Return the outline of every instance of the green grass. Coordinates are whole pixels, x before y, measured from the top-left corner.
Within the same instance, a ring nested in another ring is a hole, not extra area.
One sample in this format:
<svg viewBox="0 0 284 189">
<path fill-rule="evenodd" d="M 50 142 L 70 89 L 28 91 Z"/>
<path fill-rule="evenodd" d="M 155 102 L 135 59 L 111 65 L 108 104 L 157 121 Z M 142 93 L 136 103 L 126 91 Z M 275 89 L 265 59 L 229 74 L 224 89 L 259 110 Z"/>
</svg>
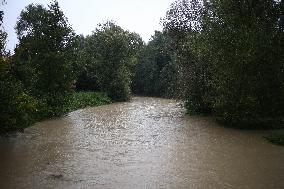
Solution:
<svg viewBox="0 0 284 189">
<path fill-rule="evenodd" d="M 104 93 L 96 92 L 76 92 L 72 94 L 67 104 L 66 105 L 66 112 L 75 111 L 73 110 L 81 109 L 87 107 L 99 106 L 104 105 L 111 103 L 111 99 Z"/>
<path fill-rule="evenodd" d="M 9 116 L 6 120 L 9 118 L 9 123 L 7 127 L 1 126 L 0 122 L 0 135 L 4 135 L 18 131 L 24 131 L 24 129 L 34 124 L 34 123 L 42 121 L 47 119 L 51 119 L 55 117 L 58 117 L 67 113 L 78 109 L 82 109 L 86 107 L 92 107 L 104 105 L 111 103 L 111 99 L 104 93 L 96 92 L 74 92 L 67 98 L 62 100 L 63 104 L 62 106 L 54 107 L 49 106 L 45 103 L 37 103 L 37 108 L 32 108 L 35 110 L 28 112 L 24 112 L 24 115 L 20 114 L 20 116 L 16 113 Z M 29 106 L 34 104 L 28 103 Z M 17 122 L 12 120 L 20 120 Z M 0 116 L 3 120 L 3 116 Z M 15 124 L 11 123 L 15 122 Z M 23 120 L 22 122 L 19 121 Z"/>
<path fill-rule="evenodd" d="M 277 134 L 273 134 L 269 136 L 265 137 L 268 141 L 274 144 L 275 144 L 279 145 L 284 146 L 284 133 L 275 133 Z"/>
</svg>

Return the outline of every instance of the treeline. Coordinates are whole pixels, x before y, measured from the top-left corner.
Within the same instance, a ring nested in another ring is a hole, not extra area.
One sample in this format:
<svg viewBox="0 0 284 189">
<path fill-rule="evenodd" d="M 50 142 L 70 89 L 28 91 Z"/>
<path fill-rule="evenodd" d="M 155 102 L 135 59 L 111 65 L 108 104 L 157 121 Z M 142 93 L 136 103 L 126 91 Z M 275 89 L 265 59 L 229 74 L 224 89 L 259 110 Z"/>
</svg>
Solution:
<svg viewBox="0 0 284 189">
<path fill-rule="evenodd" d="M 181 0 L 173 3 L 167 14 L 166 18 L 163 20 L 164 32 L 172 41 L 173 52 L 176 54 L 176 61 L 180 68 L 179 71 L 182 79 L 178 83 L 182 85 L 180 93 L 186 101 L 186 107 L 190 113 L 198 113 L 213 114 L 221 120 L 230 125 L 247 128 L 256 127 L 271 127 L 283 125 L 284 105 L 284 16 L 284 2 L 271 0 L 267 1 L 238 1 L 228 0 L 224 1 L 218 0 L 203 1 L 195 0 Z"/>
<path fill-rule="evenodd" d="M 156 31 L 147 45 L 144 45 L 138 56 L 138 62 L 135 68 L 134 73 L 133 83 L 132 84 L 133 92 L 140 95 L 150 96 L 165 97 L 170 98 L 176 97 L 177 89 L 176 85 L 178 81 L 178 65 L 175 61 L 175 56 L 170 47 L 171 43 L 170 38 L 162 32 Z"/>
<path fill-rule="evenodd" d="M 189 114 L 202 114 L 213 115 L 228 125 L 247 128 L 262 127 L 272 128 L 283 125 L 284 105 L 284 1 L 254 1 L 212 0 L 208 1 L 196 0 L 177 0 L 171 6 L 162 20 L 163 32 L 156 31 L 149 42 L 145 44 L 139 35 L 125 30 L 111 22 L 101 24 L 91 35 L 85 36 L 75 34 L 56 1 L 52 2 L 47 8 L 41 5 L 31 4 L 23 10 L 15 27 L 18 36 L 19 42 L 15 50 L 15 54 L 11 56 L 4 48 L 7 35 L 1 28 L 0 94 L 1 98 L 0 107 L 0 132 L 4 132 L 21 129 L 36 121 L 53 116 L 58 116 L 69 111 L 82 107 L 107 103 L 111 101 L 126 101 L 130 99 L 132 92 L 139 95 L 153 96 L 183 99 Z M 3 18 L 3 12 L 1 12 L 1 26 Z"/>
<path fill-rule="evenodd" d="M 269 128 L 283 126 L 284 102 L 284 2 L 271 0 L 267 1 L 254 1 L 212 0 L 208 1 L 194 0 L 178 0 L 172 4 L 165 17 L 162 21 L 163 27 L 163 32 L 157 32 L 144 49 L 136 69 L 136 74 L 134 82 L 134 91 L 146 95 L 173 97 L 185 100 L 188 113 L 213 115 L 228 125 L 246 128 L 264 127 Z"/>
<path fill-rule="evenodd" d="M 72 110 L 89 106 L 101 105 L 113 101 L 122 101 L 129 100 L 131 92 L 131 80 L 134 67 L 137 61 L 137 55 L 143 45 L 143 41 L 137 34 L 129 32 L 110 22 L 101 25 L 90 35 L 85 37 L 76 35 L 56 1 L 52 1 L 48 7 L 32 4 L 28 6 L 21 12 L 15 28 L 18 36 L 19 42 L 15 49 L 15 54 L 12 55 L 4 49 L 7 36 L 2 27 L 0 34 L 1 36 L 0 89 L 0 133 L 4 133 L 12 131 L 21 130 L 37 121 L 55 116 L 59 116 Z M 1 12 L 1 26 L 3 19 L 3 12 Z"/>
<path fill-rule="evenodd" d="M 124 30 L 120 27 L 111 22 L 100 25 L 93 33 L 94 34 L 85 37 L 81 36 L 80 39 L 81 58 L 82 69 L 77 81 L 76 86 L 78 90 L 104 91 L 115 101 L 126 101 L 130 99 L 131 91 L 131 82 L 133 75 L 133 70 L 138 60 L 138 56 L 144 44 L 141 38 L 138 34 L 129 32 Z"/>
</svg>

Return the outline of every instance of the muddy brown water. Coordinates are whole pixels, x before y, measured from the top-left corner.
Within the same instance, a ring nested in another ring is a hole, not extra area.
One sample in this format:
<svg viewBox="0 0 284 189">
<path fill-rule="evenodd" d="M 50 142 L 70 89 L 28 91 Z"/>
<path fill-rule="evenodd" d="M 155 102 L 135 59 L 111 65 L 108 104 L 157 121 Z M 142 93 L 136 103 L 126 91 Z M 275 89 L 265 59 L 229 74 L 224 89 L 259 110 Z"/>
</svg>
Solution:
<svg viewBox="0 0 284 189">
<path fill-rule="evenodd" d="M 156 98 L 136 97 L 129 103 L 117 103 L 105 106 L 84 109 L 73 112 L 62 118 L 42 122 L 25 130 L 25 132 L 9 138 L 0 138 L 0 189 L 37 188 L 67 188 L 138 189 L 179 189 L 188 188 L 207 189 L 214 188 L 219 189 L 223 188 L 234 189 L 284 189 L 284 148 L 267 143 L 263 137 L 264 131 L 243 131 L 220 127 L 212 118 L 192 117 L 185 115 L 184 110 L 176 101 Z"/>
</svg>

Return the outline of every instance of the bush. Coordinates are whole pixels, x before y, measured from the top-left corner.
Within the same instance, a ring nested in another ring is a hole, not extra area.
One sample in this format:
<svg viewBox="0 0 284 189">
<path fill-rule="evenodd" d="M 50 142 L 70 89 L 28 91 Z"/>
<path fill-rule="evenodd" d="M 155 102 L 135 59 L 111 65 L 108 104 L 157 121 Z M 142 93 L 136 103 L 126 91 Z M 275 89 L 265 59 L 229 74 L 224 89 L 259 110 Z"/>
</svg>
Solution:
<svg viewBox="0 0 284 189">
<path fill-rule="evenodd" d="M 20 82 L 13 78 L 8 69 L 4 64 L 6 63 L 1 62 L 0 74 L 0 94 L 1 98 L 0 105 L 0 133 L 4 133 L 23 129 L 32 123 L 34 114 L 37 110 L 38 104 L 37 100 L 30 96 L 23 88 Z"/>
<path fill-rule="evenodd" d="M 138 62 L 136 56 L 139 51 L 141 44 L 143 44 L 142 39 L 136 34 L 125 30 L 111 22 L 107 22 L 95 30 L 92 35 L 86 37 L 84 45 L 85 59 L 85 71 L 81 74 L 77 83 L 77 89 L 82 90 L 96 90 L 106 92 L 114 101 L 126 101 L 130 99 L 131 91 L 130 87 L 131 85 L 131 79 L 133 66 Z"/>
<path fill-rule="evenodd" d="M 66 103 L 65 111 L 72 111 L 77 109 L 84 108 L 90 106 L 99 106 L 103 105 L 108 104 L 112 101 L 110 99 L 105 93 L 95 92 L 74 92 L 70 97 L 67 104 Z"/>
<path fill-rule="evenodd" d="M 259 127 L 271 128 L 283 126 L 282 122 L 284 114 L 284 98 L 283 49 L 284 40 L 283 19 L 281 16 L 283 12 L 283 3 L 279 1 L 259 1 L 252 5 L 245 1 L 241 3 L 236 1 L 229 0 L 224 2 L 219 0 L 206 1 L 204 4 L 199 1 L 189 0 L 177 0 L 171 7 L 167 14 L 164 23 L 164 28 L 174 42 L 172 46 L 175 45 L 174 52 L 178 55 L 177 58 L 181 65 L 181 77 L 185 82 L 180 93 L 185 92 L 186 107 L 189 113 L 211 113 L 230 126 L 246 128 L 250 129 Z"/>
</svg>

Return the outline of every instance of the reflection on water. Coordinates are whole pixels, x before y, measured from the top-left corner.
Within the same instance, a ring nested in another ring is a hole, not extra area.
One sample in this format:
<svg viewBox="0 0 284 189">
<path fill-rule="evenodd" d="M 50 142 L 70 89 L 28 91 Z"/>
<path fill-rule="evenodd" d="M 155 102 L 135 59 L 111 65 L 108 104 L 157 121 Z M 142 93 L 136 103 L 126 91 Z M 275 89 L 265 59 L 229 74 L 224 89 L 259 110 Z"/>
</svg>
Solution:
<svg viewBox="0 0 284 189">
<path fill-rule="evenodd" d="M 183 189 L 181 188 L 227 188 L 254 189 L 284 188 L 284 148 L 267 143 L 262 137 L 262 132 L 236 130 L 220 127 L 210 118 L 190 117 L 186 116 L 183 109 L 175 101 L 155 98 L 136 97 L 129 103 L 117 103 L 105 106 L 76 111 L 63 118 L 42 122 L 33 127 L 26 129 L 25 133 L 9 138 L 0 138 L 0 188 L 119 188 L 156 188 Z"/>
</svg>

